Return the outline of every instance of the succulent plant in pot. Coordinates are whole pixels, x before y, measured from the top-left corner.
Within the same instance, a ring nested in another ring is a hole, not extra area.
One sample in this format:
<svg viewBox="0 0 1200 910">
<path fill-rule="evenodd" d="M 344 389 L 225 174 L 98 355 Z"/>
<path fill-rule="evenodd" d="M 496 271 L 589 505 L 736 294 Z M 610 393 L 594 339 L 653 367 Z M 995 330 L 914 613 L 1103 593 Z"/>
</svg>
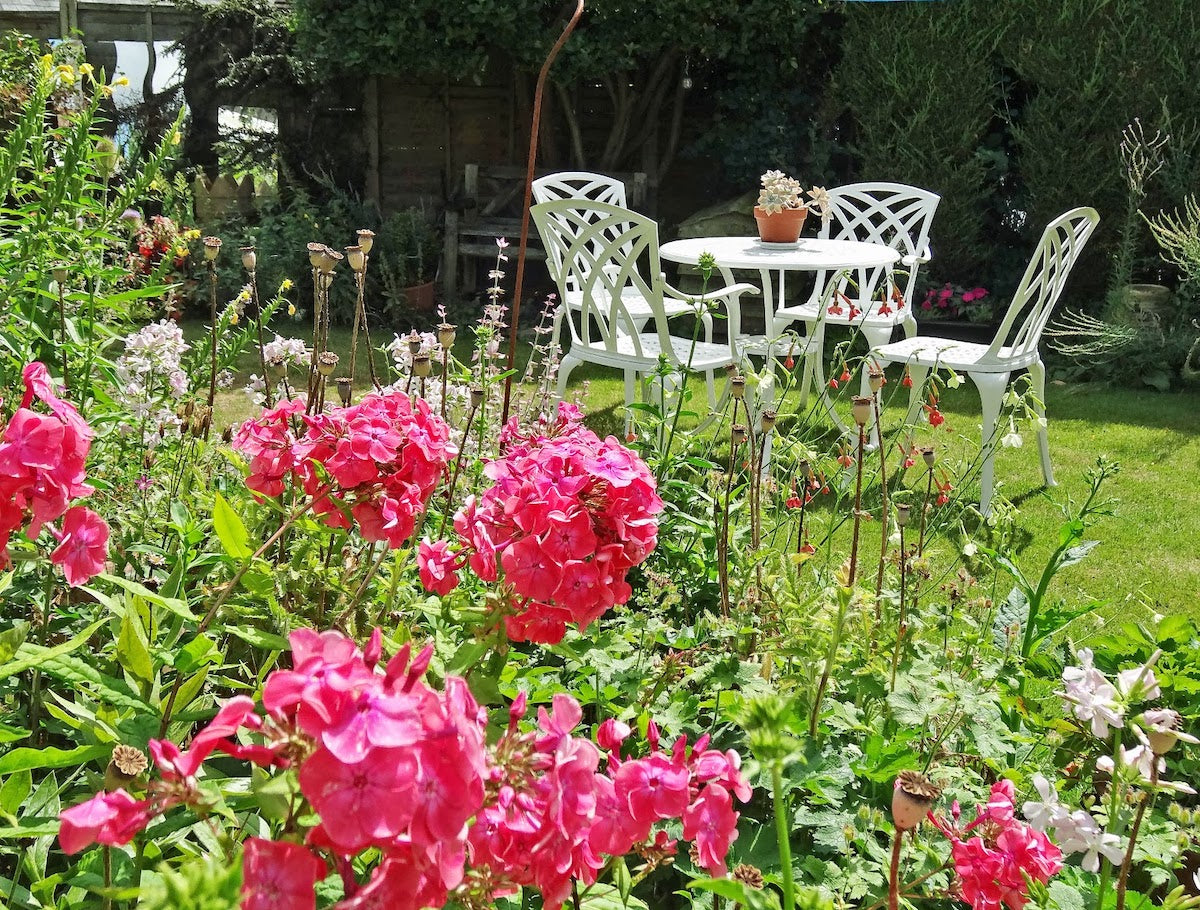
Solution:
<svg viewBox="0 0 1200 910">
<path fill-rule="evenodd" d="M 799 181 L 777 170 L 769 170 L 761 176 L 762 187 L 754 212 L 761 240 L 768 243 L 793 243 L 797 241 L 810 207 L 824 218 L 828 216 L 830 203 L 827 191 L 821 187 L 814 187 L 805 193 Z M 808 203 L 803 199 L 808 195 Z"/>
</svg>

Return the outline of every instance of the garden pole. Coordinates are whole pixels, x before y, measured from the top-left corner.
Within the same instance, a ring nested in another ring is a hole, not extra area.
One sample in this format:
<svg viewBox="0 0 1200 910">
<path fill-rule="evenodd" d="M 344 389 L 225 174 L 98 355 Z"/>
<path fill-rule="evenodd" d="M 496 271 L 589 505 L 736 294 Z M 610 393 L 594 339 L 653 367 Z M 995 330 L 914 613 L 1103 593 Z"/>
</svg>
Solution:
<svg viewBox="0 0 1200 910">
<path fill-rule="evenodd" d="M 509 414 L 524 273 L 528 242 L 530 211 L 543 93 L 551 65 L 574 29 L 584 10 L 584 0 L 578 0 L 575 11 L 562 33 L 551 49 L 540 71 L 536 86 L 531 116 L 531 132 L 522 216 L 517 269 L 515 281 L 501 420 L 502 425 L 507 422 Z"/>
</svg>

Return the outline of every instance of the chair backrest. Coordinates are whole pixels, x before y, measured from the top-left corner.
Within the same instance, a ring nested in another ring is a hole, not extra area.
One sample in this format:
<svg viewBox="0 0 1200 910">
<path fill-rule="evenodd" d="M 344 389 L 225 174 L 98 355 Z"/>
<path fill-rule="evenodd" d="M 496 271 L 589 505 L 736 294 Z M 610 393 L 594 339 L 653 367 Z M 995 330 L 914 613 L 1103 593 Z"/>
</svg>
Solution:
<svg viewBox="0 0 1200 910">
<path fill-rule="evenodd" d="M 568 287 L 578 289 L 580 316 L 578 325 L 570 319 L 573 349 L 585 358 L 587 350 L 616 355 L 619 341 L 625 339 L 632 342 L 633 356 L 642 360 L 654 360 L 658 353 L 644 350 L 636 326 L 645 319 L 633 320 L 624 304 L 627 296 L 635 297 L 649 306 L 661 350 L 674 362 L 663 304 L 663 288 L 657 222 L 622 206 L 585 200 L 565 199 L 533 205 L 531 213 L 547 252 L 547 267 L 565 298 Z"/>
<path fill-rule="evenodd" d="M 1042 333 L 1063 290 L 1067 277 L 1100 220 L 1095 208 L 1081 207 L 1069 211 L 1050 222 L 1046 228 L 986 356 L 992 360 L 1001 360 L 1001 348 L 1007 348 L 1006 355 L 1010 357 L 1035 353 Z"/>
<path fill-rule="evenodd" d="M 868 182 L 841 186 L 828 190 L 833 211 L 821 226 L 820 236 L 826 239 L 863 241 L 885 245 L 897 250 L 902 257 L 925 258 L 928 254 L 928 240 L 931 223 L 941 197 L 927 190 L 908 185 L 882 182 Z M 893 272 L 907 271 L 907 277 L 897 276 L 896 283 L 906 302 L 911 305 L 917 279 L 919 263 L 913 260 L 910 264 L 898 263 Z M 867 280 L 867 287 L 859 292 L 867 300 L 884 274 L 884 270 L 876 270 L 872 276 L 859 276 Z"/>
<path fill-rule="evenodd" d="M 604 203 L 627 208 L 627 196 L 625 183 L 618 178 L 589 172 L 556 172 L 536 179 L 532 185 L 532 193 L 536 204 L 562 200 L 591 201 Z M 568 280 L 562 291 L 564 298 L 577 296 L 581 290 L 579 284 L 568 270 Z M 547 260 L 552 261 L 556 253 L 547 248 Z"/>
<path fill-rule="evenodd" d="M 588 199 L 628 208 L 626 188 L 622 180 L 606 175 L 581 171 L 574 172 L 558 172 L 538 178 L 532 183 L 532 193 L 536 204 L 563 199 Z"/>
</svg>

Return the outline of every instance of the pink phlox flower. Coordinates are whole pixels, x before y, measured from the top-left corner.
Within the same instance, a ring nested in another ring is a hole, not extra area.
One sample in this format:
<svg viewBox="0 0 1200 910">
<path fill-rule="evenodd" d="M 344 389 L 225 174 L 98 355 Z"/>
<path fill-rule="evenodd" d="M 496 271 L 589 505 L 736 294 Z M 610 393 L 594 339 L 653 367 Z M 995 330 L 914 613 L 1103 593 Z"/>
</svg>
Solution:
<svg viewBox="0 0 1200 910">
<path fill-rule="evenodd" d="M 426 538 L 419 544 L 417 557 L 420 581 L 426 590 L 445 597 L 459 585 L 459 579 L 456 571 L 460 565 L 460 557 L 450 549 L 450 543 L 444 540 L 432 543 Z"/>
<path fill-rule="evenodd" d="M 316 904 L 315 885 L 324 878 L 327 870 L 325 864 L 302 845 L 283 841 L 272 841 L 251 836 L 244 844 L 243 863 L 242 910 L 313 910 Z"/>
<path fill-rule="evenodd" d="M 723 877 L 727 871 L 725 859 L 731 844 L 738 836 L 737 827 L 738 813 L 733 810 L 730 794 L 721 785 L 709 784 L 683 814 L 683 837 L 695 843 L 700 865 L 713 877 Z"/>
<path fill-rule="evenodd" d="M 642 759 L 624 762 L 617 771 L 615 781 L 617 795 L 626 805 L 632 818 L 642 824 L 680 816 L 688 806 L 690 777 L 687 769 L 678 765 L 661 752 L 656 752 Z"/>
<path fill-rule="evenodd" d="M 320 815 L 326 835 L 340 852 L 353 853 L 369 845 L 385 846 L 409 826 L 413 816 L 413 798 L 419 775 L 417 758 L 410 749 L 373 749 L 359 762 L 346 764 L 325 748 L 319 748 L 299 768 L 300 789 Z"/>
<path fill-rule="evenodd" d="M 633 729 L 627 724 L 614 718 L 609 718 L 600 724 L 596 734 L 596 740 L 602 749 L 612 753 L 619 753 L 622 744 L 630 735 Z"/>
<path fill-rule="evenodd" d="M 67 855 L 74 854 L 93 844 L 121 846 L 130 842 L 134 836 L 147 825 L 152 815 L 152 804 L 150 800 L 136 800 L 122 788 L 110 793 L 102 792 L 87 800 L 60 813 L 59 845 Z"/>
<path fill-rule="evenodd" d="M 535 740 L 535 745 L 539 752 L 554 753 L 563 741 L 569 738 L 582 719 L 582 708 L 574 698 L 564 693 L 553 695 L 551 712 L 547 712 L 544 706 L 539 706 L 537 716 L 538 729 L 543 733 Z"/>
<path fill-rule="evenodd" d="M 54 532 L 60 544 L 50 555 L 51 562 L 62 567 L 67 582 L 72 586 L 81 585 L 103 571 L 108 554 L 109 525 L 97 514 L 83 506 L 74 506 L 64 514 L 61 531 Z"/>
</svg>

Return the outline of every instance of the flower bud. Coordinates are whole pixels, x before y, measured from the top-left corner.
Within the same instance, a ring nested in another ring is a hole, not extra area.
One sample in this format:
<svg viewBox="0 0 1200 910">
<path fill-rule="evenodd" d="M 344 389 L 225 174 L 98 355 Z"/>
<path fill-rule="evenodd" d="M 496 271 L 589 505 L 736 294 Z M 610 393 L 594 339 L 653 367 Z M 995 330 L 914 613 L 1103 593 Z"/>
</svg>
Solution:
<svg viewBox="0 0 1200 910">
<path fill-rule="evenodd" d="M 366 261 L 366 257 L 361 246 L 354 245 L 345 247 L 345 252 L 346 260 L 351 270 L 357 273 L 365 271 Z"/>
<path fill-rule="evenodd" d="M 761 415 L 761 420 L 760 424 L 762 432 L 765 434 L 770 432 L 773 428 L 777 419 L 777 412 L 773 410 L 764 410 Z"/>
<path fill-rule="evenodd" d="M 338 355 L 329 351 L 325 351 L 320 354 L 317 359 L 317 369 L 320 374 L 327 378 L 332 376 L 336 370 L 337 365 L 340 359 Z"/>
<path fill-rule="evenodd" d="M 927 814 L 933 803 L 941 795 L 941 788 L 919 773 L 911 770 L 901 772 L 895 781 L 892 808 L 893 822 L 898 830 L 905 831 L 918 827 Z"/>
<path fill-rule="evenodd" d="M 206 261 L 213 262 L 217 259 L 222 243 L 220 239 L 214 236 L 205 236 L 202 241 L 204 249 L 204 257 Z"/>
<path fill-rule="evenodd" d="M 439 344 L 443 349 L 448 350 L 454 345 L 456 338 L 456 326 L 447 323 L 443 323 L 438 326 L 438 338 Z"/>
<path fill-rule="evenodd" d="M 240 247 L 242 265 L 247 272 L 254 272 L 256 269 L 256 252 L 254 246 Z"/>
<path fill-rule="evenodd" d="M 873 398 L 862 396 L 854 396 L 852 400 L 852 417 L 854 421 L 859 427 L 863 427 L 870 419 L 872 408 Z"/>
<path fill-rule="evenodd" d="M 420 378 L 425 378 L 431 375 L 432 370 L 431 363 L 431 358 L 425 353 L 414 358 L 413 365 L 413 369 L 414 375 Z"/>
<path fill-rule="evenodd" d="M 731 429 L 731 441 L 733 446 L 738 446 L 746 442 L 748 430 L 746 426 L 741 424 L 734 424 Z"/>
<path fill-rule="evenodd" d="M 373 231 L 366 229 L 359 229 L 357 232 L 358 245 L 361 249 L 363 253 L 369 255 L 373 246 L 375 235 Z"/>
</svg>

